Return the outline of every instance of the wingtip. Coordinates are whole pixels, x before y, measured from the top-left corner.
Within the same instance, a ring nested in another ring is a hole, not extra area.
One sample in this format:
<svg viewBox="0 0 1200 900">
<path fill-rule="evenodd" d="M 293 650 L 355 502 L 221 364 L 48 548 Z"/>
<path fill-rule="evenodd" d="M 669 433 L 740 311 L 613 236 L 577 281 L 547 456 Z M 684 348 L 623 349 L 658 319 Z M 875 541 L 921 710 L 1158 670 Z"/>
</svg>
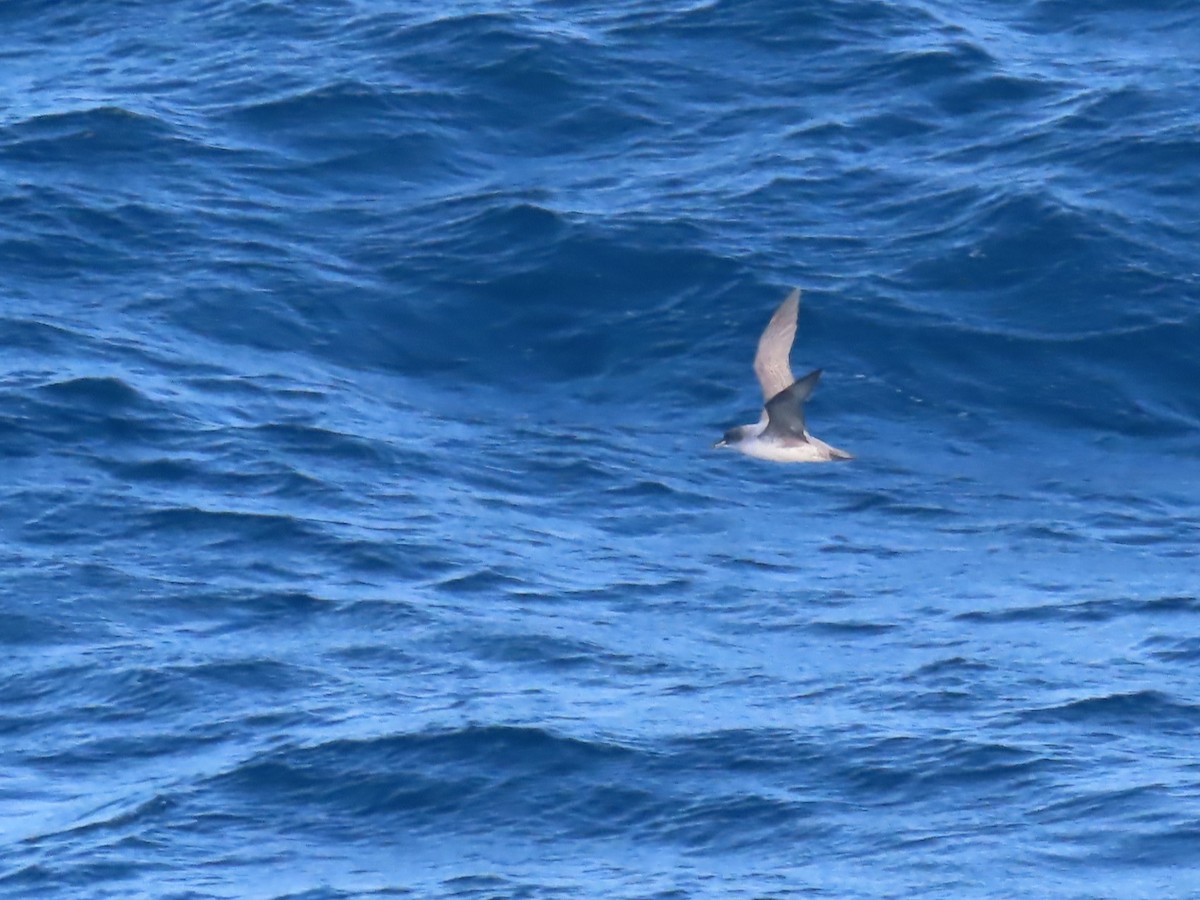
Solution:
<svg viewBox="0 0 1200 900">
<path fill-rule="evenodd" d="M 819 368 L 811 371 L 795 381 L 794 384 L 808 387 L 810 393 L 812 388 L 818 383 L 823 373 L 823 368 Z"/>
<path fill-rule="evenodd" d="M 794 288 L 779 305 L 774 313 L 768 326 L 768 332 L 773 328 L 793 328 L 798 319 L 801 292 L 799 288 Z"/>
</svg>

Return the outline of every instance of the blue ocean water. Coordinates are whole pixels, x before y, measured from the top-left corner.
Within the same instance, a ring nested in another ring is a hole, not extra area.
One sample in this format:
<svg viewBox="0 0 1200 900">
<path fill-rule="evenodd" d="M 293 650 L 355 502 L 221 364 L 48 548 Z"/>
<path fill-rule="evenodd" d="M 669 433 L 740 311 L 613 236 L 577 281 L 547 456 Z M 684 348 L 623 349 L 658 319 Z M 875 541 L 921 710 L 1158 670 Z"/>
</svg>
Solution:
<svg viewBox="0 0 1200 900">
<path fill-rule="evenodd" d="M 698 897 L 1200 897 L 1200 303 L 1200 9 L 1190 0 L 897 0 L 455 3 L 12 0 L 0 7 L 0 886 L 3 898 Z M 709 449 L 724 429 L 759 415 L 751 361 L 759 330 L 793 284 L 805 288 L 794 367 L 826 369 L 807 414 L 812 432 L 858 457 L 834 466 L 776 466 Z"/>
</svg>

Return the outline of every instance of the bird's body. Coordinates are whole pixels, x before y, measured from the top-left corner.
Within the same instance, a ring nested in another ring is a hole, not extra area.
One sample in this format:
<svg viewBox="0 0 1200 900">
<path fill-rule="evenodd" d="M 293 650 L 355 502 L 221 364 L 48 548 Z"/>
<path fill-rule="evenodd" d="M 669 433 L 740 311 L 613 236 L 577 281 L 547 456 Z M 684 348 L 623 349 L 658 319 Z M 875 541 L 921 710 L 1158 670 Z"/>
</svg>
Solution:
<svg viewBox="0 0 1200 900">
<path fill-rule="evenodd" d="M 764 407 L 759 422 L 730 429 L 715 446 L 727 447 L 756 458 L 778 462 L 823 462 L 851 459 L 851 455 L 812 436 L 806 429 L 803 407 L 820 377 L 822 370 L 815 370 L 799 380 L 795 379 L 790 366 L 790 352 L 795 336 L 800 296 L 797 288 L 780 305 L 760 338 L 754 364 L 755 371 L 763 391 Z"/>
<path fill-rule="evenodd" d="M 728 447 L 755 458 L 776 462 L 823 462 L 852 459 L 852 455 L 829 445 L 810 434 L 801 440 L 791 439 L 777 439 L 768 435 L 764 437 L 765 423 L 760 424 L 744 426 L 734 431 L 747 430 L 745 436 L 735 441 L 724 439 L 718 446 Z"/>
</svg>

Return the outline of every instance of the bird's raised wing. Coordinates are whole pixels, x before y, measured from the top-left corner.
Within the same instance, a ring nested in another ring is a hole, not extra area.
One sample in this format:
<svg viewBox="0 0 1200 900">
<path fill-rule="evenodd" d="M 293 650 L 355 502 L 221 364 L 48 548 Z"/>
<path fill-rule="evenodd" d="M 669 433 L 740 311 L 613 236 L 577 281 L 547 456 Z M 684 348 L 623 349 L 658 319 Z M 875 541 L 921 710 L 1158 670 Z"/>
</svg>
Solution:
<svg viewBox="0 0 1200 900">
<path fill-rule="evenodd" d="M 768 401 L 793 384 L 795 380 L 791 370 L 789 358 L 796 331 L 799 305 L 801 293 L 799 289 L 794 289 L 777 309 L 760 338 L 754 362 L 754 369 L 763 391 L 764 401 Z"/>
</svg>

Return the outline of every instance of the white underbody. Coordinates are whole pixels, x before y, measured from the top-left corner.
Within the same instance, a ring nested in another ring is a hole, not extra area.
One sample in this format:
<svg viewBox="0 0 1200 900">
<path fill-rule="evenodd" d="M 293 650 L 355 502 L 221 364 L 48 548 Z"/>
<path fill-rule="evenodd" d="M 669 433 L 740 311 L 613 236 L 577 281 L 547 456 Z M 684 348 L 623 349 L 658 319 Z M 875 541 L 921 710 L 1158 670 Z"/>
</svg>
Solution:
<svg viewBox="0 0 1200 900">
<path fill-rule="evenodd" d="M 762 436 L 766 426 L 766 421 L 761 421 L 754 426 L 749 426 L 757 431 L 734 443 L 727 443 L 723 445 L 752 457 L 777 462 L 828 462 L 853 458 L 850 454 L 829 445 L 805 431 L 803 441 L 790 437 Z"/>
<path fill-rule="evenodd" d="M 761 459 L 778 462 L 826 462 L 849 458 L 849 454 L 835 449 L 806 433 L 807 440 L 802 442 L 752 438 L 728 446 L 746 455 Z"/>
</svg>

